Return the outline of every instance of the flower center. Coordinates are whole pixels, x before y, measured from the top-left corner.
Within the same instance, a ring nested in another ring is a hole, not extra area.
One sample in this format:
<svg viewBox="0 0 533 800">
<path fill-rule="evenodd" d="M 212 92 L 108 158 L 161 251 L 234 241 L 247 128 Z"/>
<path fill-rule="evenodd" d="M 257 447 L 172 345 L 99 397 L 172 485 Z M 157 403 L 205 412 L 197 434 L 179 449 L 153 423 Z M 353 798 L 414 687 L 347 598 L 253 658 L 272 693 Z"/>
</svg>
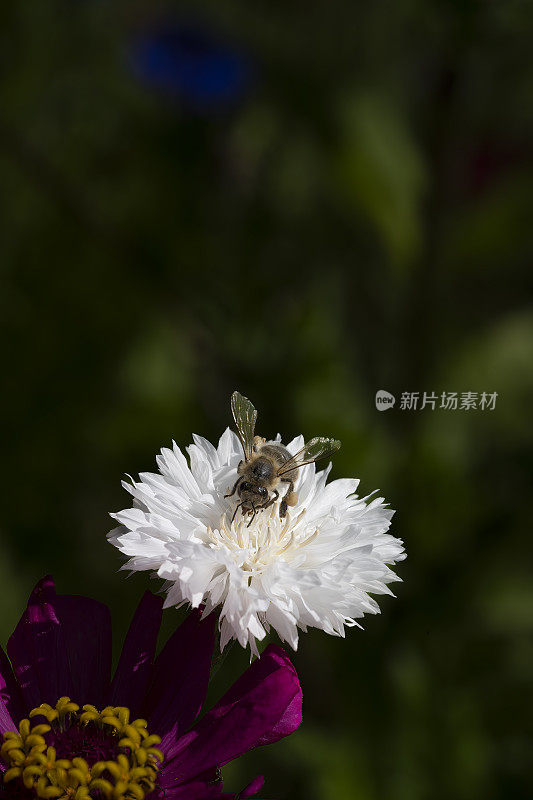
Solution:
<svg viewBox="0 0 533 800">
<path fill-rule="evenodd" d="M 318 528 L 305 523 L 305 508 L 293 520 L 289 512 L 285 518 L 279 518 L 279 507 L 275 503 L 269 511 L 258 511 L 251 524 L 248 517 L 238 512 L 234 520 L 229 523 L 225 513 L 221 518 L 218 528 L 207 527 L 208 544 L 217 548 L 225 547 L 229 549 L 238 566 L 250 573 L 250 577 L 260 573 L 276 560 L 292 561 L 296 557 L 300 556 L 305 560 L 305 548 L 318 534 Z"/>
<path fill-rule="evenodd" d="M 142 800 L 155 789 L 163 755 L 155 746 L 161 742 L 160 737 L 148 734 L 146 720 L 138 719 L 130 722 L 129 708 L 109 706 L 100 711 L 91 705 L 84 705 L 82 709 L 67 697 L 61 697 L 54 707 L 44 704 L 32 710 L 26 719 L 21 720 L 18 732 L 4 732 L 0 755 L 8 767 L 4 775 L 3 788 L 9 798 L 38 798 L 66 800 Z M 29 720 L 36 717 L 43 719 L 32 726 Z"/>
</svg>

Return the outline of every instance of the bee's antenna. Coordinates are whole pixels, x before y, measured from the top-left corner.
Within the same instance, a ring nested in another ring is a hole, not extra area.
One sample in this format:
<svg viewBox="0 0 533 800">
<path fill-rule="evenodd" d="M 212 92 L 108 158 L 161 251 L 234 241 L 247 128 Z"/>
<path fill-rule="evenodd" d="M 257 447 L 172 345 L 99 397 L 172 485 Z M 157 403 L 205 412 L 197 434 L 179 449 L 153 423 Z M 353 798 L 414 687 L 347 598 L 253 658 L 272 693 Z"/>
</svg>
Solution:
<svg viewBox="0 0 533 800">
<path fill-rule="evenodd" d="M 257 511 L 257 510 L 254 504 L 252 502 L 252 505 L 253 513 L 249 522 L 247 525 L 247 529 L 251 524 L 255 518 Z"/>
</svg>

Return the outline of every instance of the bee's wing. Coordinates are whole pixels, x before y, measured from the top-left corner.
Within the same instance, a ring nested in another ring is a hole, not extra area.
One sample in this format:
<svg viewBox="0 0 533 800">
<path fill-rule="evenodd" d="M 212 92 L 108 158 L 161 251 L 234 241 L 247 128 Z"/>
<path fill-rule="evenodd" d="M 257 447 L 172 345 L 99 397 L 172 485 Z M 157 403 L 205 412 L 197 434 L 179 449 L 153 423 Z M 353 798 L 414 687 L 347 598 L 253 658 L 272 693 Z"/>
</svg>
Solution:
<svg viewBox="0 0 533 800">
<path fill-rule="evenodd" d="M 244 452 L 245 460 L 250 460 L 252 453 L 252 444 L 254 437 L 257 412 L 252 403 L 245 397 L 236 391 L 232 393 L 231 402 L 231 407 L 237 430 Z"/>
<path fill-rule="evenodd" d="M 315 437 L 305 444 L 303 448 L 281 465 L 276 474 L 280 477 L 291 470 L 313 462 L 319 459 L 330 455 L 339 449 L 341 445 L 340 441 L 329 438 L 321 437 Z"/>
</svg>

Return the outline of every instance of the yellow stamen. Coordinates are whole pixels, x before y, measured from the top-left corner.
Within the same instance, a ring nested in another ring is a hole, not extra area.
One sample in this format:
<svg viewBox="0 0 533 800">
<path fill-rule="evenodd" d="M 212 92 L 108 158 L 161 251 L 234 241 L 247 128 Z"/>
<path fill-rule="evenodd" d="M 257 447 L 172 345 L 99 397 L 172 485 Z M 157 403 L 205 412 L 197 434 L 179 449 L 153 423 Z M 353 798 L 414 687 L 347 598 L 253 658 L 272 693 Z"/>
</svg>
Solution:
<svg viewBox="0 0 533 800">
<path fill-rule="evenodd" d="M 53 707 L 45 703 L 29 712 L 29 718 L 20 721 L 19 732 L 11 731 L 4 733 L 0 754 L 8 766 L 3 779 L 5 784 L 17 780 L 43 800 L 103 800 L 142 800 L 155 789 L 163 754 L 155 745 L 161 742 L 160 736 L 148 734 L 146 719 L 130 720 L 130 710 L 125 707 L 107 707 L 100 711 L 92 705 L 84 705 L 82 709 L 68 697 L 61 697 Z M 84 728 L 94 726 L 107 734 L 119 751 L 115 760 L 98 761 L 90 767 L 85 759 L 76 756 L 71 759 L 57 759 L 57 749 L 47 744 L 47 734 L 65 730 L 73 726 Z M 38 716 L 44 717 L 48 724 L 40 722 L 32 727 L 29 719 Z"/>
</svg>

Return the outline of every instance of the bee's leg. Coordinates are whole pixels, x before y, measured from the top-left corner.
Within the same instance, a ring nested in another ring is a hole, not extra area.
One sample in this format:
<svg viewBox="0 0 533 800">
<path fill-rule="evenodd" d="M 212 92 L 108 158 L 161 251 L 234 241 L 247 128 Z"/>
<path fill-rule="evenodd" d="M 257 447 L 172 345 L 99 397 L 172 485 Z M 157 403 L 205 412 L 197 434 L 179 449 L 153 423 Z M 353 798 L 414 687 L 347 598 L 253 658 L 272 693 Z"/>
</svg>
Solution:
<svg viewBox="0 0 533 800">
<path fill-rule="evenodd" d="M 229 494 L 224 495 L 224 499 L 230 497 L 234 495 L 240 483 L 242 482 L 243 478 L 244 477 L 240 476 L 235 483 L 232 490 Z"/>
<path fill-rule="evenodd" d="M 279 513 L 280 517 L 285 517 L 287 513 L 287 507 L 296 505 L 298 500 L 298 496 L 294 489 L 294 482 L 291 480 L 284 479 L 286 480 L 280 479 L 284 482 L 288 483 L 289 487 L 280 504 L 280 508 Z"/>
<path fill-rule="evenodd" d="M 242 507 L 243 503 L 241 501 L 236 507 L 233 514 L 231 521 L 233 523 L 234 520 L 238 509 Z"/>
<path fill-rule="evenodd" d="M 265 509 L 269 507 L 275 502 L 278 500 L 279 496 L 279 492 L 275 489 L 274 488 L 273 492 L 275 496 L 271 497 L 266 504 L 263 505 L 262 508 Z"/>
</svg>

